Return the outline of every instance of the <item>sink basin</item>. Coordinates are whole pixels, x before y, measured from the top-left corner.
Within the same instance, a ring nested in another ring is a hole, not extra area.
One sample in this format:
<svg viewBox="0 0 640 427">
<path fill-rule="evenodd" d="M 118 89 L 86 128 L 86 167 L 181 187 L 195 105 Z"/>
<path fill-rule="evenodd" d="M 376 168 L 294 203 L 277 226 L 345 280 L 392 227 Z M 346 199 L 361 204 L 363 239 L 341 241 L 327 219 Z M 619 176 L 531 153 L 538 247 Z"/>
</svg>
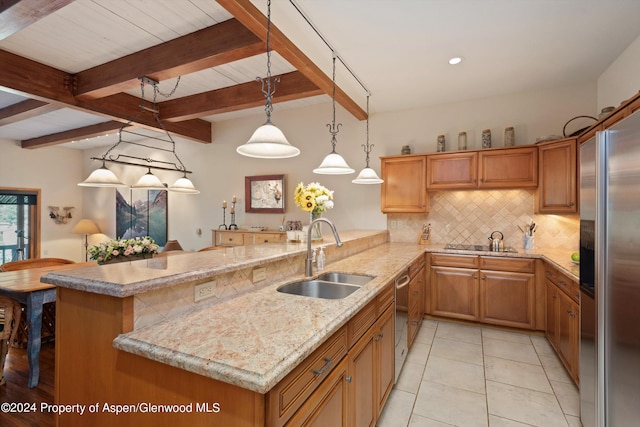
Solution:
<svg viewBox="0 0 640 427">
<path fill-rule="evenodd" d="M 327 272 L 329 273 L 324 273 L 317 277 L 318 280 L 347 284 L 358 285 L 363 285 L 367 283 L 372 280 L 374 276 L 358 274 L 352 274 L 336 272 Z"/>
<path fill-rule="evenodd" d="M 362 286 L 352 284 L 338 283 L 315 279 L 316 280 L 303 280 L 286 284 L 277 288 L 278 292 L 296 295 L 304 296 L 327 299 L 341 299 L 346 297 L 359 289 Z"/>
</svg>

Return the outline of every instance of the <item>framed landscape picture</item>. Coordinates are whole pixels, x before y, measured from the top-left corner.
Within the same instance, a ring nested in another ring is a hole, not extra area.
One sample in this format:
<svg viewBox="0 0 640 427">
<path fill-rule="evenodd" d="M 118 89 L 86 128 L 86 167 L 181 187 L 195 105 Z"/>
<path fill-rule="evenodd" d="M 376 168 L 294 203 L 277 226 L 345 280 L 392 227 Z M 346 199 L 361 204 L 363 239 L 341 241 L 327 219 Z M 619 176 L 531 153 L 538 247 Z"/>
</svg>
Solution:
<svg viewBox="0 0 640 427">
<path fill-rule="evenodd" d="M 264 175 L 262 176 L 251 176 L 245 177 L 245 212 L 250 213 L 285 213 L 285 175 Z"/>
<path fill-rule="evenodd" d="M 148 235 L 152 237 L 159 246 L 165 246 L 167 239 L 167 190 L 147 190 L 126 188 L 116 190 L 116 230 L 117 238 L 128 238 L 143 237 Z"/>
</svg>

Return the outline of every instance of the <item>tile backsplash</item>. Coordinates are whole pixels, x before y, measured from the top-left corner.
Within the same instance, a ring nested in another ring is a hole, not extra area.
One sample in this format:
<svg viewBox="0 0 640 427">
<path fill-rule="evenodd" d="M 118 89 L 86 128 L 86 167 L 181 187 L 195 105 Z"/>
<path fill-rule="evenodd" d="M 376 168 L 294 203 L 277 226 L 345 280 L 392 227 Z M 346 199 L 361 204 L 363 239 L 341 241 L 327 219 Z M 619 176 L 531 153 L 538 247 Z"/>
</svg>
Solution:
<svg viewBox="0 0 640 427">
<path fill-rule="evenodd" d="M 537 230 L 534 235 L 536 246 L 548 248 L 565 248 L 577 250 L 579 243 L 579 215 L 549 215 L 535 214 L 535 190 L 516 190 L 451 191 L 430 193 L 430 210 L 428 214 L 387 214 L 387 225 L 390 235 L 390 242 L 417 242 L 423 224 L 431 223 L 431 242 L 438 244 L 454 243 L 477 244 L 488 244 L 488 238 L 494 230 L 501 231 L 505 237 L 505 246 L 512 246 L 517 249 L 523 249 L 523 234 L 518 227 L 522 227 L 532 219 L 537 225 Z"/>
</svg>

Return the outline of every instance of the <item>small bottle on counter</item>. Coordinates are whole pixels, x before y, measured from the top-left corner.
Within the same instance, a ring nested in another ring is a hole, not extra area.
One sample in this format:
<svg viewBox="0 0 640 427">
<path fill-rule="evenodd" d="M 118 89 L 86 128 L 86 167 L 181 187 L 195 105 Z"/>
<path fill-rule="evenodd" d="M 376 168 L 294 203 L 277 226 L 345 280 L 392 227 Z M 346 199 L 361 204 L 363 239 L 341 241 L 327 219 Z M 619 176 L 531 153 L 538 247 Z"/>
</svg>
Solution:
<svg viewBox="0 0 640 427">
<path fill-rule="evenodd" d="M 318 253 L 316 264 L 317 264 L 317 269 L 320 270 L 324 270 L 325 256 L 323 248 L 322 246 L 320 249 L 319 255 Z"/>
<path fill-rule="evenodd" d="M 466 150 L 467 148 L 467 136 L 466 132 L 459 132 L 458 139 L 458 150 Z"/>
</svg>

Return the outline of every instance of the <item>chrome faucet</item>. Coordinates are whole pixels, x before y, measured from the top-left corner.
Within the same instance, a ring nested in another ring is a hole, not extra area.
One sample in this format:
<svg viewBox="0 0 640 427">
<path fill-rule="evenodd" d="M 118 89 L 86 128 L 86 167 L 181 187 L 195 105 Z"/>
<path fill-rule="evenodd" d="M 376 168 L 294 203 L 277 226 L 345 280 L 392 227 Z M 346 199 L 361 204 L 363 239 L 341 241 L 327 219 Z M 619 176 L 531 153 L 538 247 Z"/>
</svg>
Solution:
<svg viewBox="0 0 640 427">
<path fill-rule="evenodd" d="M 331 228 L 338 247 L 341 247 L 343 244 L 333 223 L 328 219 L 320 217 L 316 219 L 311 222 L 307 231 L 307 256 L 305 264 L 305 274 L 307 278 L 313 275 L 313 261 L 311 253 L 311 235 L 312 229 L 314 224 L 320 221 L 328 224 Z"/>
</svg>

